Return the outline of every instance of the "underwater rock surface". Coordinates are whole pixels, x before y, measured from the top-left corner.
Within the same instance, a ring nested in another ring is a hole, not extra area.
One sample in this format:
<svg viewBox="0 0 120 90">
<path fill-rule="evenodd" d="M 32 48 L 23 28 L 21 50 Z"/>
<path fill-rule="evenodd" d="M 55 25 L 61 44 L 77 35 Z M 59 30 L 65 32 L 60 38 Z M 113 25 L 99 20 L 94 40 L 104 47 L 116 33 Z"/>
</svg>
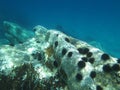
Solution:
<svg viewBox="0 0 120 90">
<path fill-rule="evenodd" d="M 34 28 L 35 34 L 35 36 L 31 39 L 30 39 L 23 43 L 12 46 L 8 45 L 4 45 L 0 47 L 0 90 L 119 90 L 120 88 L 120 61 L 116 58 L 113 57 L 94 47 L 83 41 L 76 39 L 65 34 L 59 31 L 53 29 L 49 30 L 42 26 L 39 25 Z"/>
<path fill-rule="evenodd" d="M 25 42 L 27 40 L 32 37 L 33 37 L 34 33 L 33 35 L 33 31 L 32 33 L 31 31 L 24 28 L 15 23 L 10 22 L 6 21 L 5 22 L 4 20 L 3 25 L 5 29 L 4 28 L 5 34 L 5 35 L 10 44 L 13 45 Z"/>
</svg>

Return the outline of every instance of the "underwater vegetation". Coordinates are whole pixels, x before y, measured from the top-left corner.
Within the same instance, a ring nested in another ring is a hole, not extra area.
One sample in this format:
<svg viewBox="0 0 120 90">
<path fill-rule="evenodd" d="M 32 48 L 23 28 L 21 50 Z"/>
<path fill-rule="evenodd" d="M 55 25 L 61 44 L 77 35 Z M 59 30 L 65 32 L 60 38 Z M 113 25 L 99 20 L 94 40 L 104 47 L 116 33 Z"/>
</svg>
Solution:
<svg viewBox="0 0 120 90">
<path fill-rule="evenodd" d="M 91 45 L 84 41 L 82 41 L 67 35 L 60 31 L 55 29 L 48 29 L 44 27 L 39 25 L 34 27 L 34 32 L 32 37 L 29 37 L 29 35 L 27 31 L 18 25 L 10 22 L 5 21 L 4 23 L 6 28 L 6 32 L 14 38 L 16 42 L 10 38 L 11 40 L 7 45 L 1 45 L 0 48 L 0 90 L 119 90 L 120 88 L 120 59 L 118 58 L 113 57 L 107 53 Z"/>
</svg>

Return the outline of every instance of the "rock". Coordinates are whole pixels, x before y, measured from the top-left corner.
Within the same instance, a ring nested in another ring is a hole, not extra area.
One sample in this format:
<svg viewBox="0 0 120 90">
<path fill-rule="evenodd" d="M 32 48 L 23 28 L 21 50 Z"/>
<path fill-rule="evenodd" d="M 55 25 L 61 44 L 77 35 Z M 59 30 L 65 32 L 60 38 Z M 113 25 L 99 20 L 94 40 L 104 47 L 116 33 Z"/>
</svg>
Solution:
<svg viewBox="0 0 120 90">
<path fill-rule="evenodd" d="M 12 90 L 65 90 L 119 90 L 120 86 L 120 65 L 117 61 L 117 58 L 115 58 L 109 55 L 97 48 L 92 46 L 85 42 L 66 35 L 63 33 L 59 31 L 53 30 L 49 30 L 41 26 L 37 26 L 34 28 L 35 32 L 35 36 L 22 44 L 18 44 L 14 46 L 5 45 L 0 47 L 0 89 L 8 90 L 8 88 Z"/>
<path fill-rule="evenodd" d="M 13 45 L 17 44 L 22 43 L 31 38 L 32 36 L 33 38 L 33 34 L 34 35 L 32 31 L 28 30 L 27 30 L 24 28 L 23 28 L 20 26 L 14 23 L 6 21 L 3 22 L 3 23 L 5 30 L 4 28 L 5 32 L 5 35 L 7 39 L 10 43 L 12 45 Z"/>
<path fill-rule="evenodd" d="M 0 45 L 10 44 L 9 43 L 9 41 L 7 39 L 3 38 L 4 39 L 0 39 Z"/>
</svg>

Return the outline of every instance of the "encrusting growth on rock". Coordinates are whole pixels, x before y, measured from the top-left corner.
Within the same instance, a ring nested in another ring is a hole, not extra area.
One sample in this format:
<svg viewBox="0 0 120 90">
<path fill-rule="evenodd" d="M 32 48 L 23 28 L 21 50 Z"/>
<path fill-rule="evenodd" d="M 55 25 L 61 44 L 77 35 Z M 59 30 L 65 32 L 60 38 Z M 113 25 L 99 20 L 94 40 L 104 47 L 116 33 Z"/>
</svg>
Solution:
<svg viewBox="0 0 120 90">
<path fill-rule="evenodd" d="M 99 49 L 94 47 L 83 41 L 76 39 L 65 34 L 59 31 L 53 30 L 55 29 L 49 30 L 47 29 L 42 26 L 39 25 L 34 28 L 35 32 L 35 36 L 31 39 L 27 40 L 21 44 L 19 44 L 12 46 L 8 45 L 4 45 L 0 47 L 0 89 L 2 90 L 1 86 L 2 87 L 3 87 L 7 90 L 9 90 L 5 88 L 9 88 L 11 90 L 28 90 L 26 89 L 33 90 L 119 90 L 120 88 L 120 60 L 109 55 L 105 53 Z"/>
</svg>

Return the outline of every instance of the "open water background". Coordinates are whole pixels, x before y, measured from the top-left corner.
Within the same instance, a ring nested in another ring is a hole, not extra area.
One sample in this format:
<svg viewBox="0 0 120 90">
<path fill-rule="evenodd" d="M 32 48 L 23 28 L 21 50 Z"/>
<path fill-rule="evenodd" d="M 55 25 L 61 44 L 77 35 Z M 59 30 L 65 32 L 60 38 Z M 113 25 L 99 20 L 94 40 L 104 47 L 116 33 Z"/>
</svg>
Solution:
<svg viewBox="0 0 120 90">
<path fill-rule="evenodd" d="M 2 23 L 4 20 L 13 22 L 31 30 L 36 25 L 42 25 L 48 28 L 61 28 L 61 31 L 65 32 L 67 34 L 79 39 L 89 42 L 95 41 L 98 45 L 100 42 L 100 44 L 104 51 L 112 55 L 113 56 L 120 58 L 120 0 L 0 0 L 0 38 L 4 38 L 4 32 L 3 28 Z"/>
</svg>

